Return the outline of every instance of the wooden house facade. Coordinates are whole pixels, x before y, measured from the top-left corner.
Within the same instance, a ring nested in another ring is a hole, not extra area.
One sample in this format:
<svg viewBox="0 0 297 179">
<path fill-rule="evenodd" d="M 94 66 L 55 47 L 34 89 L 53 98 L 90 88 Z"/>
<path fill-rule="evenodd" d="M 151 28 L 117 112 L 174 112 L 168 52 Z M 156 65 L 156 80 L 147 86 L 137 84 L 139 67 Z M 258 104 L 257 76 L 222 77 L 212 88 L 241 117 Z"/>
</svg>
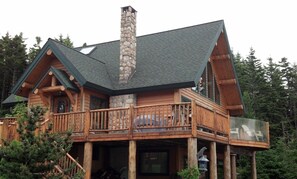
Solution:
<svg viewBox="0 0 297 179">
<path fill-rule="evenodd" d="M 159 33 L 136 37 L 136 11 L 131 7 L 122 7 L 121 28 L 121 40 L 76 48 L 69 48 L 52 39 L 48 40 L 35 59 L 16 84 L 12 91 L 13 94 L 28 98 L 28 106 L 38 105 L 45 106 L 48 110 L 44 118 L 43 124 L 53 123 L 54 132 L 72 131 L 73 147 L 69 154 L 82 166 L 85 173 L 85 178 L 99 178 L 103 171 L 117 172 L 121 174 L 121 178 L 138 179 L 154 178 L 163 179 L 177 178 L 177 172 L 188 166 L 198 166 L 197 153 L 201 148 L 206 147 L 205 154 L 209 160 L 209 169 L 200 178 L 236 178 L 236 158 L 240 155 L 250 155 L 252 160 L 252 178 L 256 178 L 255 152 L 259 150 L 269 149 L 269 128 L 268 123 L 251 119 L 238 118 L 245 112 L 240 90 L 233 63 L 224 22 L 218 21 Z M 16 126 L 12 119 L 1 119 L 0 132 L 2 138 L 8 138 L 14 136 Z"/>
</svg>

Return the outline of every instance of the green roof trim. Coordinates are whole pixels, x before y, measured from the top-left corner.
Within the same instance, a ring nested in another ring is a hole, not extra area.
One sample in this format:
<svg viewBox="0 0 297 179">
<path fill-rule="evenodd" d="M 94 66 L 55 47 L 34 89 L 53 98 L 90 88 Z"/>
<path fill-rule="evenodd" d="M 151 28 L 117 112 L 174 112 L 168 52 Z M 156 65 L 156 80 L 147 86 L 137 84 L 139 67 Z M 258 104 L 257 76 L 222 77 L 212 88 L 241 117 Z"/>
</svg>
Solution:
<svg viewBox="0 0 297 179">
<path fill-rule="evenodd" d="M 71 81 L 70 80 L 68 76 L 65 71 L 58 69 L 54 68 L 56 67 L 51 66 L 49 70 L 43 74 L 43 75 L 39 80 L 34 87 L 32 91 L 34 92 L 39 86 L 46 77 L 48 77 L 48 73 L 51 72 L 53 72 L 54 75 L 58 80 L 65 88 L 73 91 L 78 92 L 79 90 L 75 84 Z"/>
<path fill-rule="evenodd" d="M 70 89 L 70 90 L 78 92 L 79 91 L 78 87 L 73 83 L 75 82 L 70 81 L 69 77 L 65 71 L 51 67 L 51 71 L 53 72 L 55 76 L 59 81 L 66 89 Z"/>
</svg>

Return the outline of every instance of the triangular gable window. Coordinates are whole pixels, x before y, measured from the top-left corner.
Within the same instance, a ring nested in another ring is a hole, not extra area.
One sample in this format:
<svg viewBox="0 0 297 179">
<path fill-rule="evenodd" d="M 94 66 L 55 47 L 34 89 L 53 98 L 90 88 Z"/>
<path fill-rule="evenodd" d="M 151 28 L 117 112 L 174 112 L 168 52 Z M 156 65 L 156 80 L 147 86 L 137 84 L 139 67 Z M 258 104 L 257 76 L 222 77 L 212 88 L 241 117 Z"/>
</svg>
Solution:
<svg viewBox="0 0 297 179">
<path fill-rule="evenodd" d="M 217 85 L 215 76 L 212 69 L 210 62 L 209 61 L 201 76 L 199 82 L 197 82 L 197 86 L 192 88 L 192 90 L 210 99 L 218 104 L 220 104 L 220 93 Z"/>
</svg>

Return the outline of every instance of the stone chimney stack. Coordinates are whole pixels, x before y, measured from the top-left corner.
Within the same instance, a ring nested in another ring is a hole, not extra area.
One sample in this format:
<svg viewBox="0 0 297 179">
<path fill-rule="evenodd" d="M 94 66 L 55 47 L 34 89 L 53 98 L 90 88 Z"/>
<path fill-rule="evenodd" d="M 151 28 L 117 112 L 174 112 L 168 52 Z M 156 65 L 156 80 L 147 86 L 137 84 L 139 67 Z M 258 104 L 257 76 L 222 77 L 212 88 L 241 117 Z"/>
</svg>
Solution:
<svg viewBox="0 0 297 179">
<path fill-rule="evenodd" d="M 128 7 L 122 7 L 121 14 L 121 27 L 120 48 L 120 60 L 119 83 L 127 83 L 130 78 L 132 77 L 135 72 L 136 68 L 136 15 L 137 11 L 130 6 L 126 6 Z"/>
</svg>

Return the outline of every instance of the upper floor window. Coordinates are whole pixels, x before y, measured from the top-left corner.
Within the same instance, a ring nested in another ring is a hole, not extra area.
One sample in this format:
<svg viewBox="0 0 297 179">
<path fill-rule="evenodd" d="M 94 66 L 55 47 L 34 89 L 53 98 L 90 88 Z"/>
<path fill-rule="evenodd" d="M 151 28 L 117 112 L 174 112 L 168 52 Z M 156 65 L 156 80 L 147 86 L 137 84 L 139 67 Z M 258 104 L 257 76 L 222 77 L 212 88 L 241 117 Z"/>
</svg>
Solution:
<svg viewBox="0 0 297 179">
<path fill-rule="evenodd" d="M 193 87 L 192 90 L 210 99 L 218 104 L 220 104 L 220 94 L 217 85 L 215 76 L 212 70 L 212 68 L 210 62 L 208 62 L 208 63 L 202 74 L 196 87 Z"/>
</svg>

